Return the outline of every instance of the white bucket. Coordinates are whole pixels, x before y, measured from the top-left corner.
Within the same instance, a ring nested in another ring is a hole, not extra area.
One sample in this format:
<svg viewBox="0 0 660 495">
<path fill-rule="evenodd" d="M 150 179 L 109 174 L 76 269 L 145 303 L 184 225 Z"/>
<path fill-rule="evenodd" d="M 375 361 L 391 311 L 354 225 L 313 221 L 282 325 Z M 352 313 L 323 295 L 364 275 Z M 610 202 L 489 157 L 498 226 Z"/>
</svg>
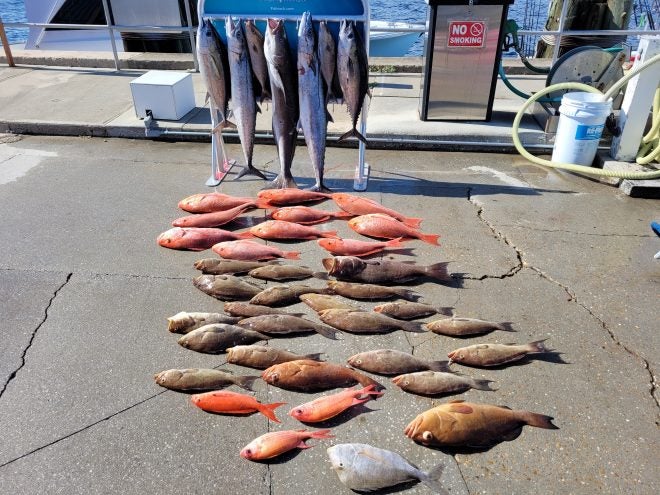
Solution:
<svg viewBox="0 0 660 495">
<path fill-rule="evenodd" d="M 582 92 L 571 92 L 565 94 L 562 98 L 559 110 L 560 115 L 551 162 L 566 163 L 591 166 L 594 160 L 605 123 L 612 110 L 612 100 L 602 101 L 602 95 L 594 93 Z"/>
</svg>

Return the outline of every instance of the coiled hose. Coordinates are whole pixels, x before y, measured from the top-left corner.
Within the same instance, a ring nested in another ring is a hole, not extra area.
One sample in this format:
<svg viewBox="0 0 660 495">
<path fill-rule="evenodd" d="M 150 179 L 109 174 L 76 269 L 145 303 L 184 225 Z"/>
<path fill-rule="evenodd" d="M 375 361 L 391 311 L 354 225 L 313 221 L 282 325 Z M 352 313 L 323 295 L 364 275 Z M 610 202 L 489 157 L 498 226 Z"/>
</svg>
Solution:
<svg viewBox="0 0 660 495">
<path fill-rule="evenodd" d="M 519 135 L 519 127 L 526 110 L 535 102 L 547 94 L 556 91 L 573 89 L 574 90 L 602 94 L 602 100 L 606 101 L 618 93 L 621 88 L 632 78 L 651 65 L 660 61 L 660 54 L 653 57 L 641 65 L 635 68 L 617 82 L 604 94 L 597 89 L 582 83 L 568 82 L 551 85 L 536 93 L 526 101 L 516 115 L 512 126 L 512 137 L 514 145 L 519 153 L 531 162 L 544 166 L 561 169 L 592 176 L 611 177 L 633 180 L 656 179 L 660 178 L 660 169 L 648 172 L 622 172 L 610 170 L 606 170 L 574 164 L 552 162 L 535 156 L 528 152 L 522 145 Z M 652 129 L 643 139 L 643 145 L 640 154 L 645 153 L 644 149 L 647 144 L 650 148 L 655 144 L 655 149 L 646 157 L 638 157 L 637 161 L 641 164 L 647 164 L 660 156 L 660 114 L 660 95 L 657 90 L 654 102 L 654 115 Z"/>
</svg>

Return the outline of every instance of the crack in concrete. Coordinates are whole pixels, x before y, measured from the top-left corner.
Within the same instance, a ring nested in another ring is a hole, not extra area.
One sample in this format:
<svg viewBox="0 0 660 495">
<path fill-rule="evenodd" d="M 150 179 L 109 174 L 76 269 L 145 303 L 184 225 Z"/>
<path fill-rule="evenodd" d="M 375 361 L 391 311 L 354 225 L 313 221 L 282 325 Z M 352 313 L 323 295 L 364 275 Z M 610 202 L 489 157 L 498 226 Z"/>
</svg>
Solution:
<svg viewBox="0 0 660 495">
<path fill-rule="evenodd" d="M 589 313 L 589 315 L 597 321 L 607 333 L 612 341 L 633 357 L 641 361 L 645 370 L 649 373 L 650 395 L 657 408 L 660 409 L 660 402 L 656 394 L 658 391 L 658 383 L 656 382 L 655 373 L 647 360 L 634 350 L 630 348 L 620 341 L 612 330 L 608 327 L 607 323 L 584 304 L 578 300 L 576 294 L 567 286 L 556 280 L 535 266 L 528 265 L 529 268 L 537 273 L 543 278 L 559 286 L 567 293 L 569 297 L 568 301 L 575 303 Z"/>
<path fill-rule="evenodd" d="M 116 416 L 134 408 L 169 391 L 170 390 L 164 390 L 160 392 L 125 408 L 109 415 L 86 426 L 32 450 L 0 465 L 0 469 L 40 451 L 87 430 L 101 423 L 109 420 Z"/>
<path fill-rule="evenodd" d="M 44 316 L 42 320 L 33 331 L 31 335 L 28 343 L 22 353 L 20 365 L 11 373 L 0 392 L 0 397 L 1 399 L 9 385 L 16 377 L 18 373 L 26 364 L 26 356 L 33 343 L 40 328 L 41 328 L 48 318 L 48 312 L 54 300 L 57 296 L 59 292 L 70 280 L 73 274 L 69 272 L 64 282 L 55 290 L 48 303 L 44 311 Z"/>
<path fill-rule="evenodd" d="M 506 227 L 519 228 L 537 232 L 558 233 L 562 233 L 579 235 L 601 237 L 610 237 L 633 238 L 653 238 L 657 236 L 650 234 L 629 234 L 607 233 L 591 233 L 557 229 L 545 229 L 523 225 L 511 224 L 504 224 L 501 226 Z"/>
<path fill-rule="evenodd" d="M 491 230 L 495 237 L 514 250 L 518 261 L 518 264 L 514 266 L 505 273 L 501 275 L 483 275 L 479 277 L 466 276 L 459 277 L 468 280 L 477 280 L 479 281 L 487 279 L 502 279 L 512 277 L 521 271 L 524 265 L 522 257 L 522 251 L 517 248 L 507 237 L 505 234 L 495 228 L 484 216 L 484 208 L 471 198 L 472 188 L 467 188 L 467 200 L 472 204 L 477 207 L 477 217 Z"/>
<path fill-rule="evenodd" d="M 133 274 L 111 273 L 81 272 L 76 272 L 79 275 L 90 277 L 118 277 L 138 279 L 169 280 L 190 280 L 190 277 L 159 276 L 148 274 Z M 0 267 L 0 270 L 5 271 L 14 271 L 23 272 L 40 273 L 57 274 L 68 273 L 63 271 L 41 270 L 28 269 L 22 268 Z"/>
<path fill-rule="evenodd" d="M 453 458 L 456 463 L 457 468 L 463 482 L 468 495 L 471 493 L 468 484 L 464 475 L 461 469 L 461 467 L 456 454 L 452 455 Z"/>
</svg>

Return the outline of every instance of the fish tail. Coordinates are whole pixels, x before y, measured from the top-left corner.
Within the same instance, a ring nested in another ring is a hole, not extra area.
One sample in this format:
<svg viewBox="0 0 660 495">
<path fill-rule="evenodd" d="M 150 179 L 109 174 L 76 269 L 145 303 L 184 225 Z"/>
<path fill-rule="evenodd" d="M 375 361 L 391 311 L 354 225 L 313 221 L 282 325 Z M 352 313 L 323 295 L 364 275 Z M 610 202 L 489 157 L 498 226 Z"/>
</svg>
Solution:
<svg viewBox="0 0 660 495">
<path fill-rule="evenodd" d="M 498 330 L 510 332 L 515 332 L 517 331 L 512 328 L 513 323 L 511 322 L 502 322 L 498 324 L 497 323 L 496 327 Z"/>
<path fill-rule="evenodd" d="M 244 232 L 236 234 L 239 239 L 243 239 L 254 238 L 254 236 L 251 232 L 247 231 L 245 232 Z"/>
<path fill-rule="evenodd" d="M 426 332 L 421 326 L 419 322 L 405 321 L 400 321 L 399 324 L 401 329 L 408 332 L 415 333 L 424 333 Z"/>
<path fill-rule="evenodd" d="M 331 435 L 331 431 L 330 429 L 326 429 L 324 430 L 320 430 L 312 432 L 309 434 L 309 438 L 319 439 L 323 439 L 334 438 L 334 435 Z"/>
<path fill-rule="evenodd" d="M 286 404 L 285 402 L 276 402 L 278 403 L 264 404 L 259 404 L 259 412 L 265 416 L 272 421 L 280 423 L 282 422 L 275 416 L 274 410 L 279 407 Z"/>
<path fill-rule="evenodd" d="M 322 361 L 322 357 L 324 353 L 311 353 L 303 356 L 304 359 L 309 359 L 318 361 Z"/>
<path fill-rule="evenodd" d="M 416 301 L 421 297 L 413 291 L 408 289 L 402 288 L 395 288 L 393 292 L 404 299 L 408 300 L 409 301 Z"/>
<path fill-rule="evenodd" d="M 337 231 L 327 231 L 321 233 L 321 236 L 325 238 L 338 238 Z"/>
<path fill-rule="evenodd" d="M 379 383 L 367 376 L 363 374 L 355 372 L 354 377 L 359 383 L 365 387 L 369 386 L 373 386 L 375 390 L 382 390 L 386 388 Z"/>
<path fill-rule="evenodd" d="M 435 493 L 444 495 L 448 495 L 447 491 L 442 485 L 440 480 L 442 476 L 444 468 L 444 464 L 438 464 L 437 466 L 427 473 L 428 472 L 421 472 L 420 481 L 427 486 Z"/>
<path fill-rule="evenodd" d="M 265 210 L 271 209 L 278 208 L 267 201 L 269 200 L 260 199 L 262 198 L 258 198 L 253 202 L 253 206 L 258 209 L 267 209 Z"/>
<path fill-rule="evenodd" d="M 560 429 L 552 423 L 553 417 L 527 411 L 519 411 L 520 415 L 519 419 L 529 426 L 532 426 L 545 429 Z"/>
<path fill-rule="evenodd" d="M 320 272 L 314 272 L 312 275 L 313 278 L 315 278 L 323 280 L 327 280 L 328 279 L 328 275 L 326 272 L 322 272 L 318 271 Z"/>
<path fill-rule="evenodd" d="M 403 242 L 401 241 L 405 238 L 401 237 L 399 237 L 385 242 L 386 247 L 399 247 L 403 246 Z"/>
<path fill-rule="evenodd" d="M 338 138 L 337 142 L 340 142 L 350 137 L 354 137 L 358 139 L 363 142 L 366 146 L 368 146 L 368 142 L 366 138 L 355 128 L 352 128 L 352 129 L 345 133 L 341 136 Z"/>
<path fill-rule="evenodd" d="M 418 238 L 423 241 L 430 244 L 439 246 L 440 245 L 438 241 L 440 235 L 430 234 L 419 233 Z"/>
<path fill-rule="evenodd" d="M 337 330 L 331 327 L 323 325 L 317 325 L 313 327 L 316 331 L 316 332 L 325 337 L 332 340 L 341 340 L 337 336 Z"/>
<path fill-rule="evenodd" d="M 369 396 L 373 395 L 375 396 L 379 396 L 383 395 L 383 392 L 377 390 L 374 384 L 368 386 L 363 388 L 362 390 L 356 391 L 356 395 L 360 396 L 361 395 L 365 395 Z M 369 399 L 370 398 L 366 396 L 365 401 Z"/>
<path fill-rule="evenodd" d="M 250 391 L 254 391 L 253 385 L 256 380 L 260 378 L 260 376 L 240 376 L 235 378 L 235 384 L 244 389 Z"/>
<path fill-rule="evenodd" d="M 294 251 L 284 251 L 281 256 L 287 259 L 293 259 L 295 260 L 300 259 L 300 252 Z"/>
<path fill-rule="evenodd" d="M 527 346 L 529 354 L 530 353 L 539 353 L 550 352 L 550 350 L 546 347 L 544 343 L 547 339 L 544 339 L 530 343 Z"/>
<path fill-rule="evenodd" d="M 427 276 L 441 280 L 450 280 L 450 276 L 447 269 L 448 262 L 441 262 L 429 266 L 425 268 L 425 272 Z"/>
<path fill-rule="evenodd" d="M 172 333 L 178 333 L 180 329 L 180 321 L 176 318 L 176 314 L 175 316 L 167 318 L 168 326 L 168 331 Z"/>
<path fill-rule="evenodd" d="M 439 361 L 433 361 L 429 363 L 428 364 L 428 369 L 431 371 L 446 372 L 450 372 L 449 365 L 449 361 L 445 360 L 441 360 Z"/>
<path fill-rule="evenodd" d="M 473 382 L 471 386 L 474 389 L 488 391 L 495 391 L 495 389 L 490 388 L 489 384 L 494 382 L 493 381 L 484 379 L 473 379 Z"/>
<path fill-rule="evenodd" d="M 421 218 L 407 217 L 402 220 L 404 224 L 410 227 L 418 229 L 423 219 Z"/>
</svg>

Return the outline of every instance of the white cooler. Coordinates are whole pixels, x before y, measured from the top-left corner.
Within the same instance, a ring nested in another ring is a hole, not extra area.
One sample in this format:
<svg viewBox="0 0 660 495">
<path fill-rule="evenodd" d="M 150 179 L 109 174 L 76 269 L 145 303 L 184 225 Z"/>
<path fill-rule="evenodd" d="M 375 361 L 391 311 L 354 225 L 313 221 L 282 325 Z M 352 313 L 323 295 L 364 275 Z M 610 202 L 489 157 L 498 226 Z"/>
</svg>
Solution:
<svg viewBox="0 0 660 495">
<path fill-rule="evenodd" d="M 195 101 L 192 78 L 192 74 L 170 71 L 149 71 L 138 78 L 130 82 L 132 95 L 137 118 L 147 118 L 147 110 L 150 110 L 154 119 L 171 120 L 178 120 L 195 108 Z"/>
</svg>

